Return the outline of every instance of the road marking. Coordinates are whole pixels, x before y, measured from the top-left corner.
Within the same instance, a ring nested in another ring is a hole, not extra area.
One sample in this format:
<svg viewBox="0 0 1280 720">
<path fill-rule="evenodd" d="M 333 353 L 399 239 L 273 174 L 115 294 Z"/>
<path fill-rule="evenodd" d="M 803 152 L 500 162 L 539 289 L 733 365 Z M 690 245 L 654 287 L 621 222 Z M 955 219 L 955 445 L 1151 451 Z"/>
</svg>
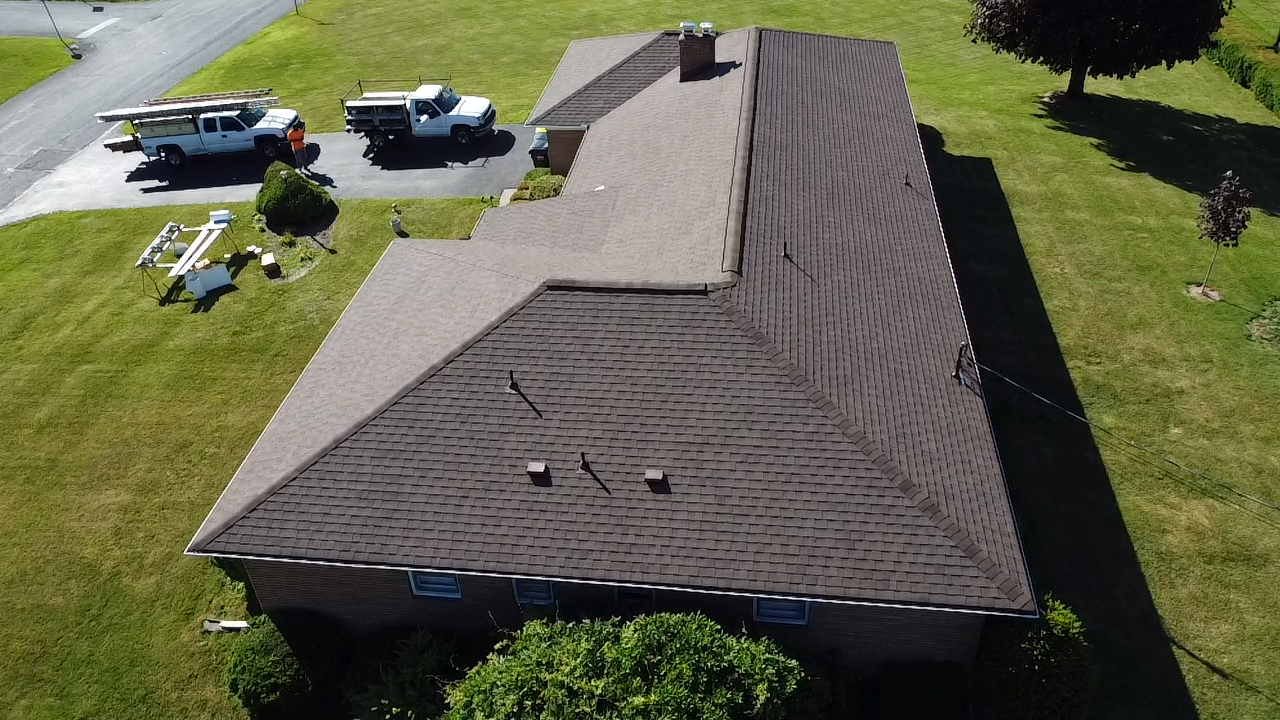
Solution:
<svg viewBox="0 0 1280 720">
<path fill-rule="evenodd" d="M 120 17 L 114 17 L 106 20 L 76 36 L 76 39 L 85 39 L 113 24 L 119 21 Z"/>
</svg>

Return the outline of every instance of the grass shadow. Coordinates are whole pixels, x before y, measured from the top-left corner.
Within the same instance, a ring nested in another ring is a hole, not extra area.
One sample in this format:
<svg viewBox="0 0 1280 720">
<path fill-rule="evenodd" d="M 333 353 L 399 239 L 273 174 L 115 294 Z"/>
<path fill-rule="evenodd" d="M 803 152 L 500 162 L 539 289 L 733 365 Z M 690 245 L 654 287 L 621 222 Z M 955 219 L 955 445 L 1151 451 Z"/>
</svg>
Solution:
<svg viewBox="0 0 1280 720">
<path fill-rule="evenodd" d="M 1076 102 L 1042 101 L 1038 117 L 1052 121 L 1053 129 L 1094 139 L 1094 147 L 1109 155 L 1121 170 L 1144 174 L 1187 191 L 1204 196 L 1217 185 L 1226 170 L 1234 170 L 1254 193 L 1254 207 L 1273 216 L 1280 216 L 1280 181 L 1276 181 L 1274 169 L 1280 156 L 1280 127 L 1240 122 L 1232 118 L 1180 109 L 1156 101 L 1125 98 L 1112 95 L 1090 95 Z"/>
<path fill-rule="evenodd" d="M 1164 630 L 1126 528 L 1106 470 L 1089 428 L 987 373 L 983 384 L 1033 577 L 1039 592 L 1050 592 L 1072 606 L 1086 624 L 1100 670 L 1092 717 L 1183 719 L 1198 716 Z M 936 129 L 921 125 L 920 129 L 957 281 L 978 360 L 1069 409 L 1084 413 L 1023 249 L 1019 233 L 990 159 L 947 154 L 942 136 Z"/>
</svg>

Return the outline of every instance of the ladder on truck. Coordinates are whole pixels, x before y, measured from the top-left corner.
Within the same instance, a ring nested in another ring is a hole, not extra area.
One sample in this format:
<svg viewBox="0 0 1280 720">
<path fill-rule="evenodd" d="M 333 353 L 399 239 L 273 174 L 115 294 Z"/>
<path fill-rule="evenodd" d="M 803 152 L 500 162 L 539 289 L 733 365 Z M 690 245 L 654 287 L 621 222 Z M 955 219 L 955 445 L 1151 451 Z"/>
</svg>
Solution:
<svg viewBox="0 0 1280 720">
<path fill-rule="evenodd" d="M 252 90 L 203 94 L 146 100 L 140 107 L 124 108 L 96 113 L 95 117 L 100 122 L 128 121 L 200 115 L 206 113 L 230 111 L 264 107 L 273 107 L 281 104 L 278 97 L 270 96 L 271 88 Z"/>
</svg>

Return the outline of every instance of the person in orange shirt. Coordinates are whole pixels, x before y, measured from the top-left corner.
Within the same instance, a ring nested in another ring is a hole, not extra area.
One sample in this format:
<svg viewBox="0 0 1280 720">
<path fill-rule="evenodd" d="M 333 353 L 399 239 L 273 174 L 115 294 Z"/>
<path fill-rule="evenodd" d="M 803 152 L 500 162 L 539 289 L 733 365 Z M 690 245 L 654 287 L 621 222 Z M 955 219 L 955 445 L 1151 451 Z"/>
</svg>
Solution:
<svg viewBox="0 0 1280 720">
<path fill-rule="evenodd" d="M 309 165 L 306 147 L 304 127 L 303 123 L 299 121 L 288 131 L 287 136 L 292 148 L 294 155 L 296 168 L 300 170 L 306 170 L 308 163 Z"/>
</svg>

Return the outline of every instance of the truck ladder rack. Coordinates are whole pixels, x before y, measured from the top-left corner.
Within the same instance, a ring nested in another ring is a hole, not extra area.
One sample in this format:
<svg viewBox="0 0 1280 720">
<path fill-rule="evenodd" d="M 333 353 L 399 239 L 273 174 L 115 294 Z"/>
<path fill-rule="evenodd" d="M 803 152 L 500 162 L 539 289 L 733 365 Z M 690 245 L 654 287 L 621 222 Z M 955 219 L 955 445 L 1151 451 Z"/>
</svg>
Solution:
<svg viewBox="0 0 1280 720">
<path fill-rule="evenodd" d="M 175 96 L 150 99 L 143 102 L 142 105 L 147 106 L 168 105 L 185 103 L 264 98 L 270 94 L 273 88 L 260 88 L 260 89 Z"/>
<path fill-rule="evenodd" d="M 280 104 L 279 97 L 252 97 L 236 99 L 220 99 L 197 101 L 187 101 L 118 109 L 94 114 L 99 122 L 111 122 L 127 120 L 139 120 L 172 117 L 194 116 L 206 113 L 241 110 L 245 109 L 276 106 Z"/>
</svg>

